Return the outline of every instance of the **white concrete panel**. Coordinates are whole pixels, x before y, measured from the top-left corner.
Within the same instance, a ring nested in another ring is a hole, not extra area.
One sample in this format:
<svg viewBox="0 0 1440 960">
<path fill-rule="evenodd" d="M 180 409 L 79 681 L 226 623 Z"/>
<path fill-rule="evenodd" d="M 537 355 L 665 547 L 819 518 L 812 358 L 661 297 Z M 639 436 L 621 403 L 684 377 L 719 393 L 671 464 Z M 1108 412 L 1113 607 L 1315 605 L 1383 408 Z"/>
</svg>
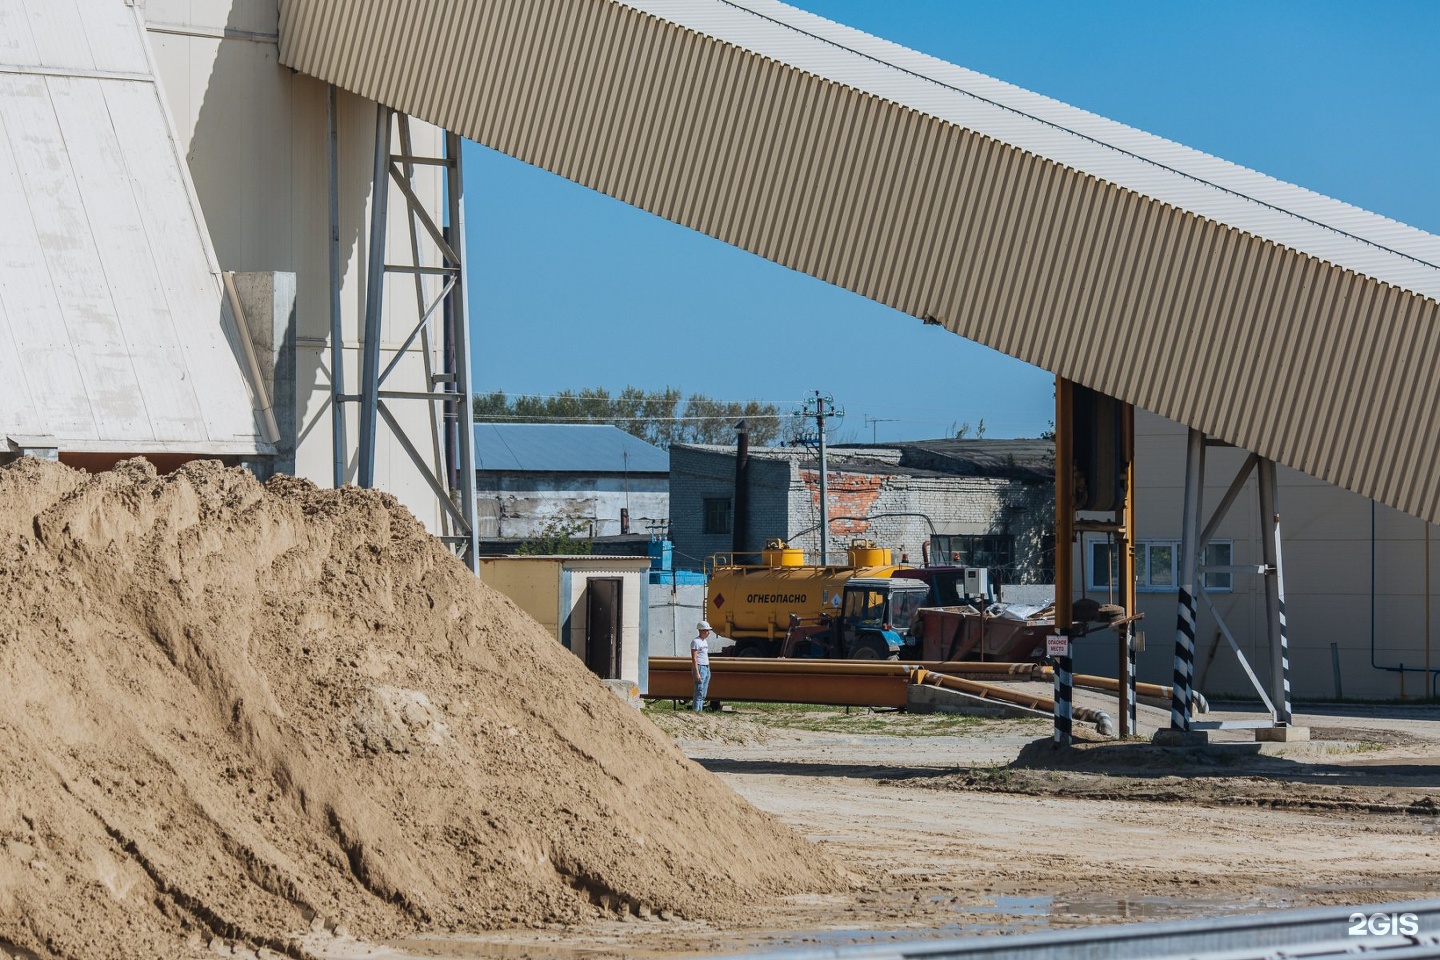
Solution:
<svg viewBox="0 0 1440 960">
<path fill-rule="evenodd" d="M 0 64 L 15 66 L 35 65 L 39 63 L 39 57 L 29 23 L 27 7 L 24 0 L 0 0 Z"/>
<path fill-rule="evenodd" d="M 99 260 L 98 277 L 110 292 L 118 339 L 135 372 L 135 395 L 143 408 L 153 438 L 199 441 L 206 436 L 196 384 L 190 379 L 174 321 L 174 307 L 156 269 L 156 261 L 173 255 L 168 247 L 154 250 L 144 228 L 144 215 L 131 188 L 136 181 L 117 140 L 102 85 L 97 81 L 56 78 L 49 80 L 52 104 L 66 142 L 85 143 L 85 148 L 68 152 L 78 199 L 85 211 Z"/>
<path fill-rule="evenodd" d="M 83 39 L 85 35 L 84 21 L 80 7 L 76 0 L 52 0 L 42 3 L 31 0 L 20 0 L 25 11 L 37 58 L 29 63 L 54 69 L 94 70 L 96 66 L 88 45 Z"/>
<path fill-rule="evenodd" d="M 88 47 L 95 70 L 151 75 L 143 34 L 137 28 L 139 21 L 135 7 L 110 0 L 79 0 L 78 7 L 82 14 L 83 31 L 72 38 L 72 43 Z"/>
<path fill-rule="evenodd" d="M 161 283 L 171 299 L 172 320 L 190 376 L 203 387 L 199 393 L 209 442 L 253 442 L 256 432 L 253 403 L 236 359 L 238 353 L 227 339 L 235 334 L 225 319 L 224 301 L 203 221 L 192 200 L 181 159 L 171 138 L 155 86 L 146 84 L 109 84 L 105 94 L 113 114 L 165 126 L 150 126 L 147 136 L 143 122 L 117 124 L 115 128 L 128 168 L 133 174 L 136 197 Z"/>
<path fill-rule="evenodd" d="M 0 423 L 4 423 L 7 436 L 37 436 L 45 433 L 48 426 L 35 409 L 34 399 L 28 380 L 25 358 L 15 337 L 15 326 L 11 324 L 3 299 L 0 297 Z M 0 437 L 0 443 L 4 443 L 4 437 Z"/>
<path fill-rule="evenodd" d="M 0 15 L 11 37 L 34 37 L 31 62 L 0 74 L 0 271 L 0 323 L 20 369 L 6 371 L 0 389 L 0 432 L 48 434 L 63 452 L 167 452 L 244 455 L 262 451 L 247 385 L 227 334 L 219 276 L 148 57 L 139 16 L 124 0 L 0 0 Z M 23 40 L 9 42 L 6 55 L 24 55 Z"/>
<path fill-rule="evenodd" d="M 93 420 L 82 436 L 99 439 L 101 420 L 110 424 L 117 435 L 148 441 L 155 439 L 140 401 L 136 374 L 116 318 L 111 293 L 105 282 L 87 213 L 77 193 L 67 142 L 57 119 L 50 92 L 53 86 L 96 82 L 55 78 L 0 77 L 0 102 L 27 208 L 36 232 L 43 265 L 56 296 L 58 311 L 52 310 L 50 321 L 64 324 L 81 380 L 49 384 L 47 393 L 89 395 Z M 14 274 L 6 286 L 30 286 L 32 278 Z"/>
<path fill-rule="evenodd" d="M 17 358 L 23 358 L 21 377 L 0 380 L 0 416 L 22 422 L 20 412 L 44 406 L 44 432 L 73 437 L 94 437 L 96 423 L 79 365 L 77 353 L 50 273 L 25 187 L 20 160 L 12 144 L 21 141 L 25 157 L 34 157 L 33 134 L 19 125 L 23 120 L 22 98 L 45 97 L 44 79 L 0 74 L 0 221 L 6 228 L 0 230 L 0 310 Z"/>
</svg>

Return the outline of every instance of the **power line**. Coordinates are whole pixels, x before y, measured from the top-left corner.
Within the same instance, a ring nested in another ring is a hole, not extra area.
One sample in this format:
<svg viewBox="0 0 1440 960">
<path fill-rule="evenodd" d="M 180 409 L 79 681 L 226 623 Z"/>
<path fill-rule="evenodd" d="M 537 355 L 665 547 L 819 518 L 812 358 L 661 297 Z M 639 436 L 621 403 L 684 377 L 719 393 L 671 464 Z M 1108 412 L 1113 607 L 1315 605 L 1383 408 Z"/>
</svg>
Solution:
<svg viewBox="0 0 1440 960">
<path fill-rule="evenodd" d="M 626 397 L 607 393 L 605 396 L 571 393 L 565 394 L 553 394 L 509 393 L 499 389 L 486 392 L 475 392 L 474 396 L 478 398 L 496 395 L 504 396 L 508 402 L 525 399 L 534 399 L 575 400 L 585 402 L 608 402 L 612 403 L 627 402 L 645 402 L 645 398 L 654 394 L 647 394 L 639 398 Z M 799 406 L 807 402 L 802 399 L 773 399 L 717 400 L 709 397 L 703 399 L 710 402 L 742 405 L 751 403 L 764 404 L 787 404 Z M 689 398 L 680 393 L 675 395 L 676 402 L 688 402 Z"/>
<path fill-rule="evenodd" d="M 742 414 L 720 413 L 720 414 L 677 417 L 654 417 L 641 414 L 629 415 L 613 415 L 605 419 L 606 424 L 611 420 L 632 420 L 650 422 L 719 421 L 734 420 L 741 416 L 750 420 L 791 420 L 792 414 Z M 592 417 L 562 417 L 539 414 L 533 415 L 485 414 L 483 418 L 474 422 L 481 423 L 502 420 L 528 422 L 568 422 L 593 423 L 602 418 Z"/>
</svg>

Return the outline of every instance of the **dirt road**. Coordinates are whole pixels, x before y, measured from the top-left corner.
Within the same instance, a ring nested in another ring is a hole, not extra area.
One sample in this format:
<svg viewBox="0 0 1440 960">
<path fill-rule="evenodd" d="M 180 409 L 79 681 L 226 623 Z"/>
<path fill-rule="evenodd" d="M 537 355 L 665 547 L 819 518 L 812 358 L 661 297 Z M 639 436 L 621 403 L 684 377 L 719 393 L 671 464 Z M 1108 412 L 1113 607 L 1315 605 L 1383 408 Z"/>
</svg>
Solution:
<svg viewBox="0 0 1440 960">
<path fill-rule="evenodd" d="M 392 944 L 368 956 L 647 956 L 1029 930 L 1127 920 L 1173 918 L 1327 904 L 1363 904 L 1435 896 L 1440 883 L 1440 709 L 1297 716 L 1312 727 L 1317 742 L 1283 746 L 1278 757 L 1239 742 L 1201 753 L 1159 750 L 1145 743 L 1096 743 L 1058 752 L 1049 749 L 1044 721 L 996 721 L 776 710 L 697 716 L 651 708 L 649 712 L 696 759 L 758 807 L 783 819 L 836 855 L 863 879 L 850 895 L 796 898 L 759 909 L 752 928 L 717 929 L 682 920 L 641 919 L 569 929 Z"/>
</svg>

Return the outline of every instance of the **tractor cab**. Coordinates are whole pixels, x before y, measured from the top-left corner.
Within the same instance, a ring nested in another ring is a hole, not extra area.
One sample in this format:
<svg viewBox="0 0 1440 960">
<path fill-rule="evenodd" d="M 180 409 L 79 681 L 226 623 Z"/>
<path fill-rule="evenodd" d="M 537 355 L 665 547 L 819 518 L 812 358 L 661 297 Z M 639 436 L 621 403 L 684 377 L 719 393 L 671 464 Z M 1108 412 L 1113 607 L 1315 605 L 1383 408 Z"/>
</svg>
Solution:
<svg viewBox="0 0 1440 960">
<path fill-rule="evenodd" d="M 910 630 L 916 611 L 927 603 L 931 587 L 922 581 L 900 578 L 852 578 L 845 583 L 839 608 L 835 614 L 820 618 L 818 622 L 794 622 L 787 636 L 783 656 L 792 657 L 867 659 L 872 660 L 899 659 L 903 650 L 911 645 Z"/>
</svg>

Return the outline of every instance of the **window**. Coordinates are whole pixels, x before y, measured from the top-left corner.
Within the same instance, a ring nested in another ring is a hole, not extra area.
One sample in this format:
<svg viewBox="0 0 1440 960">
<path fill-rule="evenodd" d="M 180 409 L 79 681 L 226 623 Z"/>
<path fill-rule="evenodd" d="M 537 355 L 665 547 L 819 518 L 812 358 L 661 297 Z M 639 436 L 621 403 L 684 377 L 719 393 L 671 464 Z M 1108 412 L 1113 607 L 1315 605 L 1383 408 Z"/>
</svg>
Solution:
<svg viewBox="0 0 1440 960">
<path fill-rule="evenodd" d="M 935 555 L 931 561 L 937 564 L 951 564 L 970 567 L 1009 568 L 1013 561 L 1014 537 L 1009 535 L 937 535 L 933 538 Z"/>
<path fill-rule="evenodd" d="M 1232 541 L 1218 541 L 1212 540 L 1207 546 L 1204 562 L 1206 567 L 1227 566 L 1232 565 Z M 1205 572 L 1204 577 L 1204 586 L 1207 591 L 1218 592 L 1230 592 L 1233 588 L 1232 574 L 1228 571 L 1221 572 Z"/>
<path fill-rule="evenodd" d="M 1179 567 L 1180 545 L 1178 541 L 1139 541 L 1135 548 L 1137 590 L 1153 592 L 1172 592 L 1179 586 Z M 1105 591 L 1113 583 L 1119 588 L 1117 559 L 1108 540 L 1089 541 L 1088 570 L 1088 589 Z M 1232 540 L 1213 540 L 1207 545 L 1204 561 L 1205 567 L 1228 566 L 1232 563 Z M 1204 588 L 1210 592 L 1230 592 L 1233 588 L 1232 573 L 1226 572 L 1204 572 Z"/>
<path fill-rule="evenodd" d="M 704 498 L 704 534 L 727 534 L 731 532 L 732 500 L 728 498 Z"/>
</svg>

